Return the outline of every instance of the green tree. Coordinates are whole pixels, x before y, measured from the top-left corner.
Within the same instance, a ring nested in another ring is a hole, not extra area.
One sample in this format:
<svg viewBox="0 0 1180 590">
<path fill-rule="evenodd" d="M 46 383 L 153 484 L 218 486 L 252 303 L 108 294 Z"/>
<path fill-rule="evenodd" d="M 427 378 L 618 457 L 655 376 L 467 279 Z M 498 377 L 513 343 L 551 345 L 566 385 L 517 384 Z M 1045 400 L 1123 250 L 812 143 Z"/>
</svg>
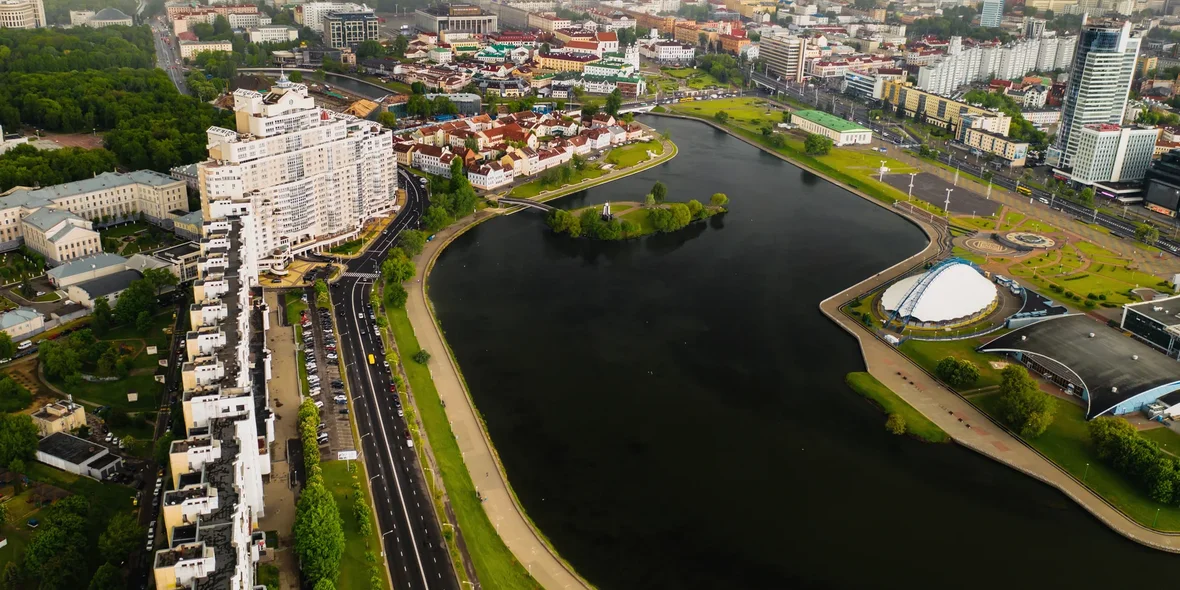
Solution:
<svg viewBox="0 0 1180 590">
<path fill-rule="evenodd" d="M 295 550 L 299 558 L 305 580 L 314 585 L 323 580 L 334 581 L 338 574 L 345 541 L 340 513 L 333 496 L 325 487 L 321 477 L 313 474 L 301 494 L 297 505 L 294 528 Z"/>
<path fill-rule="evenodd" d="M 956 358 L 951 355 L 940 360 L 936 367 L 935 372 L 938 377 L 955 389 L 963 389 L 973 385 L 979 378 L 979 369 L 975 364 L 967 360 Z"/>
<path fill-rule="evenodd" d="M 383 111 L 377 115 L 376 122 L 389 129 L 397 129 L 397 117 L 392 111 Z"/>
<path fill-rule="evenodd" d="M 833 147 L 833 143 L 831 139 L 825 136 L 817 134 L 810 133 L 805 137 L 804 147 L 805 153 L 809 155 L 827 155 Z"/>
<path fill-rule="evenodd" d="M 150 281 L 145 279 L 141 279 L 132 282 L 119 296 L 114 307 L 115 318 L 121 324 L 131 324 L 137 320 L 141 312 L 147 311 L 150 316 L 155 310 L 156 304 L 156 289 Z"/>
<path fill-rule="evenodd" d="M 895 435 L 902 435 L 906 433 L 907 427 L 904 416 L 898 413 L 890 413 L 885 424 L 887 431 Z"/>
<path fill-rule="evenodd" d="M 668 206 L 668 210 L 672 212 L 676 225 L 679 227 L 683 227 L 692 221 L 692 215 L 688 206 L 682 203 L 674 203 Z"/>
<path fill-rule="evenodd" d="M 385 55 L 385 48 L 378 40 L 364 40 L 357 48 L 356 54 L 358 59 L 366 59 Z"/>
<path fill-rule="evenodd" d="M 303 83 L 303 73 L 298 71 L 292 71 L 288 76 L 288 80 L 295 83 Z"/>
<path fill-rule="evenodd" d="M 402 284 L 398 283 L 385 285 L 384 303 L 388 307 L 400 309 L 405 307 L 406 302 L 408 298 L 408 292 Z"/>
<path fill-rule="evenodd" d="M 139 312 L 136 318 L 135 323 L 136 330 L 141 333 L 147 332 L 150 329 L 152 321 L 152 315 L 147 309 Z"/>
<path fill-rule="evenodd" d="M 434 233 L 448 226 L 452 221 L 444 208 L 438 205 L 433 205 L 428 208 L 422 218 L 423 225 L 429 232 Z"/>
<path fill-rule="evenodd" d="M 38 438 L 37 429 L 29 415 L 25 414 L 0 414 L 0 465 L 8 467 L 15 461 L 27 462 L 33 460 Z"/>
<path fill-rule="evenodd" d="M 667 196 L 667 186 L 661 181 L 657 181 L 653 186 L 650 194 L 655 198 L 656 203 L 663 203 Z"/>
<path fill-rule="evenodd" d="M 1095 193 L 1093 189 L 1088 187 L 1081 191 L 1078 195 L 1078 202 L 1086 206 L 1093 206 L 1094 202 Z"/>
<path fill-rule="evenodd" d="M 714 193 L 710 199 L 711 205 L 719 207 L 722 207 L 728 204 L 729 200 L 727 196 L 723 193 Z"/>
<path fill-rule="evenodd" d="M 604 111 L 613 116 L 617 116 L 623 102 L 621 91 L 616 87 L 606 98 L 604 106 Z"/>
<path fill-rule="evenodd" d="M 413 355 L 412 359 L 416 362 L 423 365 L 427 363 L 431 357 L 430 353 L 424 349 L 420 349 Z"/>
<path fill-rule="evenodd" d="M 109 520 L 106 528 L 99 537 L 98 548 L 103 558 L 110 562 L 119 562 L 124 560 L 133 552 L 140 541 L 144 532 L 130 513 L 124 512 L 118 512 Z"/>
<path fill-rule="evenodd" d="M 556 209 L 548 213 L 546 220 L 547 224 L 555 233 L 566 233 L 573 237 L 578 237 L 582 234 L 581 227 L 581 222 L 580 218 L 565 210 Z"/>
<path fill-rule="evenodd" d="M 687 202 L 688 211 L 693 219 L 698 219 L 704 217 L 705 210 L 703 205 L 697 200 L 693 199 Z"/>
<path fill-rule="evenodd" d="M 95 303 L 91 328 L 97 336 L 105 335 L 112 325 L 113 321 L 113 314 L 109 302 L 106 297 L 97 297 Z"/>
<path fill-rule="evenodd" d="M 22 586 L 23 578 L 21 570 L 17 563 L 13 560 L 6 564 L 0 577 L 0 588 L 7 590 L 20 590 Z"/>
<path fill-rule="evenodd" d="M 427 235 L 423 232 L 418 230 L 409 229 L 401 231 L 398 242 L 398 247 L 404 251 L 408 257 L 412 257 L 421 253 L 424 248 Z"/>
<path fill-rule="evenodd" d="M 654 194 L 648 193 L 644 199 L 644 206 L 649 207 L 653 207 L 657 205 L 657 203 Z"/>
<path fill-rule="evenodd" d="M 406 256 L 405 252 L 400 249 L 394 249 L 391 255 L 386 258 L 382 265 L 382 274 L 387 282 L 399 283 L 403 283 L 413 277 L 416 271 L 414 263 Z"/>
<path fill-rule="evenodd" d="M 1040 390 L 1036 382 L 1021 365 L 1010 365 L 1003 370 L 1000 388 L 999 409 L 1001 417 L 1025 438 L 1036 438 L 1052 423 L 1057 405 L 1052 397 Z"/>
<path fill-rule="evenodd" d="M 122 573 L 118 567 L 109 562 L 104 564 L 96 571 L 89 584 L 88 590 L 119 590 L 125 587 Z M 126 553 L 119 561 L 126 559 L 127 555 Z"/>
<path fill-rule="evenodd" d="M 156 440 L 154 453 L 154 457 L 157 463 L 161 465 L 168 464 L 171 445 L 174 439 L 172 432 L 170 430 Z"/>
<path fill-rule="evenodd" d="M 324 578 L 325 579 L 321 579 L 314 585 L 313 590 L 336 590 L 335 584 L 332 580 Z"/>
<path fill-rule="evenodd" d="M 718 111 L 714 116 L 715 120 L 721 124 L 725 124 L 729 119 L 729 115 L 724 111 Z"/>
<path fill-rule="evenodd" d="M 1141 223 L 1136 226 L 1135 234 L 1136 238 L 1144 243 L 1153 244 L 1159 239 L 1159 231 L 1155 226 L 1145 223 Z"/>
<path fill-rule="evenodd" d="M 392 42 L 391 49 L 392 54 L 398 57 L 405 57 L 405 51 L 408 49 L 409 39 L 404 35 L 399 34 Z"/>
</svg>

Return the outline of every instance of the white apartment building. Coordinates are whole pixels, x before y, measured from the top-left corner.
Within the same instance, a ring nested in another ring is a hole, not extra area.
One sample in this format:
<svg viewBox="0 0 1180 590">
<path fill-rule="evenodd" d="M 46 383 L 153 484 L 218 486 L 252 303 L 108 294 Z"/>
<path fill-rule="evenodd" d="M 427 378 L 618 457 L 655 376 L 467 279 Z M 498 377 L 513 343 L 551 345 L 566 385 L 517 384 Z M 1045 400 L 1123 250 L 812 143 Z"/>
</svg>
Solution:
<svg viewBox="0 0 1180 590">
<path fill-rule="evenodd" d="M 1104 25 L 1087 25 L 1083 17 L 1083 27 L 1077 46 L 1078 54 L 1067 84 L 1062 106 L 1062 120 L 1055 145 L 1048 150 L 1046 161 L 1051 166 L 1070 167 L 1078 148 L 1079 130 L 1088 125 L 1097 124 L 1121 125 L 1126 106 L 1140 45 L 1140 39 L 1131 37 L 1131 22 L 1126 22 L 1120 27 Z"/>
<path fill-rule="evenodd" d="M 513 168 L 502 165 L 498 160 L 467 169 L 467 178 L 474 188 L 482 190 L 491 190 L 509 184 L 514 179 L 514 172 Z"/>
<path fill-rule="evenodd" d="M 0 28 L 26 29 L 41 28 L 48 26 L 42 0 L 0 0 Z"/>
<path fill-rule="evenodd" d="M 959 88 L 969 83 L 983 81 L 992 77 L 1007 80 L 1019 78 L 1033 71 L 1046 71 L 1067 67 L 1072 60 L 1076 37 L 1053 39 L 1051 50 L 1045 46 L 1046 39 L 1027 39 L 1001 46 L 989 44 L 962 49 L 960 37 L 952 37 L 946 55 L 919 69 L 917 88 L 941 95 L 951 95 Z M 907 55 L 907 63 L 914 64 Z"/>
<path fill-rule="evenodd" d="M 323 17 L 333 12 L 359 12 L 367 10 L 367 7 L 359 4 L 342 2 L 310 2 L 296 6 L 295 17 L 296 22 L 310 28 L 317 33 L 324 33 Z"/>
<path fill-rule="evenodd" d="M 418 147 L 412 156 L 412 167 L 432 174 L 451 178 L 451 166 L 454 156 L 448 147 L 438 147 L 431 145 L 423 145 Z"/>
<path fill-rule="evenodd" d="M 844 75 L 841 91 L 865 99 L 882 100 L 884 83 L 893 80 L 906 80 L 905 70 L 893 68 L 882 68 L 875 71 L 849 70 Z"/>
<path fill-rule="evenodd" d="M 1154 155 L 1155 147 L 1160 130 L 1152 127 L 1123 126 L 1111 124 L 1085 125 L 1077 131 L 1077 149 L 1072 160 L 1073 164 L 1071 175 L 1074 181 L 1084 184 L 1108 182 L 1129 182 L 1143 179 Z"/>
<path fill-rule="evenodd" d="M 265 26 L 246 28 L 247 35 L 251 43 L 264 43 L 287 42 L 298 39 L 298 30 L 294 27 L 283 25 L 265 25 Z"/>
<path fill-rule="evenodd" d="M 93 229 L 93 223 L 118 223 L 142 214 L 154 224 L 170 228 L 172 218 L 187 212 L 187 192 L 184 182 L 152 171 L 137 171 L 125 174 L 109 172 L 84 180 L 36 189 L 15 188 L 0 197 L 0 250 L 14 249 L 22 243 L 46 257 L 50 264 L 55 265 L 102 251 L 99 236 Z"/>
<path fill-rule="evenodd" d="M 980 27 L 995 28 L 1000 26 L 1003 16 L 1004 0 L 983 0 L 980 10 Z"/>
<path fill-rule="evenodd" d="M 152 556 L 153 578 L 157 588 L 224 588 L 240 590 L 255 588 L 256 565 L 266 548 L 265 535 L 256 528 L 264 515 L 263 478 L 271 472 L 270 450 L 274 440 L 274 416 L 268 405 L 267 382 L 272 376 L 270 352 L 264 343 L 269 314 L 258 283 L 259 260 L 264 254 L 253 249 L 260 241 L 250 234 L 260 226 L 250 218 L 255 205 L 247 200 L 221 200 L 209 205 L 210 220 L 204 223 L 199 277 L 193 288 L 194 301 L 189 310 L 192 329 L 185 336 L 187 360 L 182 366 L 182 408 L 187 437 L 172 442 L 169 455 L 171 490 L 164 493 L 161 509 L 166 545 Z"/>
<path fill-rule="evenodd" d="M 300 253 L 326 249 L 355 237 L 365 222 L 395 211 L 397 180 L 392 132 L 376 123 L 316 107 L 305 86 L 283 78 L 267 93 L 241 89 L 234 92 L 236 131 L 213 126 L 207 131 L 210 160 L 198 165 L 198 180 L 205 219 L 211 219 L 210 208 L 221 201 L 246 201 L 253 207 L 250 219 L 258 227 L 247 235 L 258 241 L 253 250 L 260 253 L 259 263 L 262 269 L 282 268 Z"/>
<path fill-rule="evenodd" d="M 232 12 L 227 15 L 227 19 L 232 28 L 238 29 L 270 25 L 272 20 L 270 16 L 262 12 L 244 13 Z"/>
</svg>

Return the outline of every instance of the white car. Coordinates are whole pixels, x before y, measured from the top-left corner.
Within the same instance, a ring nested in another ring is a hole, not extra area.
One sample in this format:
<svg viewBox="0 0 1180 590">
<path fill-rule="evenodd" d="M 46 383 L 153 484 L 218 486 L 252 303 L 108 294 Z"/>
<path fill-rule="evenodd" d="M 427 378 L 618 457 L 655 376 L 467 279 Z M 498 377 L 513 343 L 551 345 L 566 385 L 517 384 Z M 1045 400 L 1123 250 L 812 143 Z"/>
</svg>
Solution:
<svg viewBox="0 0 1180 590">
<path fill-rule="evenodd" d="M 317 399 L 314 403 L 314 405 L 318 408 L 323 408 L 324 404 L 322 401 L 318 400 Z"/>
<path fill-rule="evenodd" d="M 347 402 L 347 397 L 343 395 L 337 395 L 332 399 L 338 403 L 343 403 Z"/>
</svg>

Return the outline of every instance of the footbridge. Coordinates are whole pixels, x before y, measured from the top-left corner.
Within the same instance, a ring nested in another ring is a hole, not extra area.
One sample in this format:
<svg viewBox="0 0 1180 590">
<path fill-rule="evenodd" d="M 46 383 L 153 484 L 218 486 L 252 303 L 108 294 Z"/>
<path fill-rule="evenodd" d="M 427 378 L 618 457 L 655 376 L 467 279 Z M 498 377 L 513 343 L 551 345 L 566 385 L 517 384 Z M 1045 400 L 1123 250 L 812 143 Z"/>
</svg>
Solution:
<svg viewBox="0 0 1180 590">
<path fill-rule="evenodd" d="M 497 202 L 512 205 L 519 205 L 538 209 L 547 212 L 555 210 L 558 208 L 546 204 L 530 200 L 504 197 L 500 197 Z"/>
</svg>

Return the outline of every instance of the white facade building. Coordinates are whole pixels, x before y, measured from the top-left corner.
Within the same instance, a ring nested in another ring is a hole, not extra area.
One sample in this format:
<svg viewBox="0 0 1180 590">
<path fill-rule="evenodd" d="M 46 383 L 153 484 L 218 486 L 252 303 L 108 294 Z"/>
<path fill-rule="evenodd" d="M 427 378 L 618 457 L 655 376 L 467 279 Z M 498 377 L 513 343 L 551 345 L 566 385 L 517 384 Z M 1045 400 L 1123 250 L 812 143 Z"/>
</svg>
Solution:
<svg viewBox="0 0 1180 590">
<path fill-rule="evenodd" d="M 1099 182 L 1129 182 L 1143 179 L 1153 157 L 1160 129 L 1147 127 L 1123 126 L 1112 124 L 1095 124 L 1082 127 L 1075 132 L 1076 150 L 1072 158 L 1073 166 L 1071 176 L 1074 181 L 1087 185 Z"/>
<path fill-rule="evenodd" d="M 1028 39 L 1004 45 L 982 45 L 962 50 L 960 37 L 952 37 L 946 54 L 919 69 L 917 88 L 941 95 L 951 95 L 962 86 L 992 78 L 1009 80 L 1019 78 L 1033 71 L 1047 71 L 1067 67 L 1072 59 L 1076 38 L 1046 39 Z M 1053 41 L 1051 50 L 1046 48 L 1045 41 Z M 907 56 L 907 63 L 914 64 Z"/>
<path fill-rule="evenodd" d="M 46 19 L 44 6 L 42 0 L 0 0 L 0 28 L 27 29 L 48 27 Z"/>
<path fill-rule="evenodd" d="M 1049 149 L 1046 161 L 1050 166 L 1069 167 L 1078 149 L 1079 130 L 1088 125 L 1097 124 L 1121 125 L 1128 97 L 1140 46 L 1140 39 L 1131 37 L 1131 24 L 1128 20 L 1119 28 L 1103 25 L 1087 25 L 1083 17 L 1083 28 L 1079 37 L 1077 55 L 1067 84 L 1062 106 L 1062 120 L 1055 145 Z"/>
<path fill-rule="evenodd" d="M 296 6 L 296 22 L 308 27 L 318 33 L 324 33 L 323 17 L 333 12 L 358 12 L 367 10 L 367 7 L 355 3 L 337 2 L 310 2 Z"/>
<path fill-rule="evenodd" d="M 283 25 L 266 25 L 263 26 L 247 28 L 246 31 L 250 42 L 259 44 L 264 43 L 289 42 L 298 39 L 298 30 L 294 27 Z"/>
<path fill-rule="evenodd" d="M 980 10 L 980 26 L 988 28 L 998 28 L 1002 22 L 1004 4 L 1004 0 L 983 0 Z"/>
<path fill-rule="evenodd" d="M 209 208 L 217 202 L 244 200 L 253 204 L 251 221 L 259 227 L 248 235 L 258 241 L 254 249 L 260 253 L 259 265 L 264 269 L 283 267 L 299 253 L 322 250 L 355 237 L 365 222 L 395 211 L 397 182 L 396 163 L 392 148 L 392 132 L 373 122 L 316 107 L 305 86 L 289 82 L 283 76 L 268 93 L 239 89 L 233 94 L 237 130 L 212 127 L 207 131 L 210 160 L 198 165 L 198 180 L 205 219 L 211 219 Z"/>
</svg>

